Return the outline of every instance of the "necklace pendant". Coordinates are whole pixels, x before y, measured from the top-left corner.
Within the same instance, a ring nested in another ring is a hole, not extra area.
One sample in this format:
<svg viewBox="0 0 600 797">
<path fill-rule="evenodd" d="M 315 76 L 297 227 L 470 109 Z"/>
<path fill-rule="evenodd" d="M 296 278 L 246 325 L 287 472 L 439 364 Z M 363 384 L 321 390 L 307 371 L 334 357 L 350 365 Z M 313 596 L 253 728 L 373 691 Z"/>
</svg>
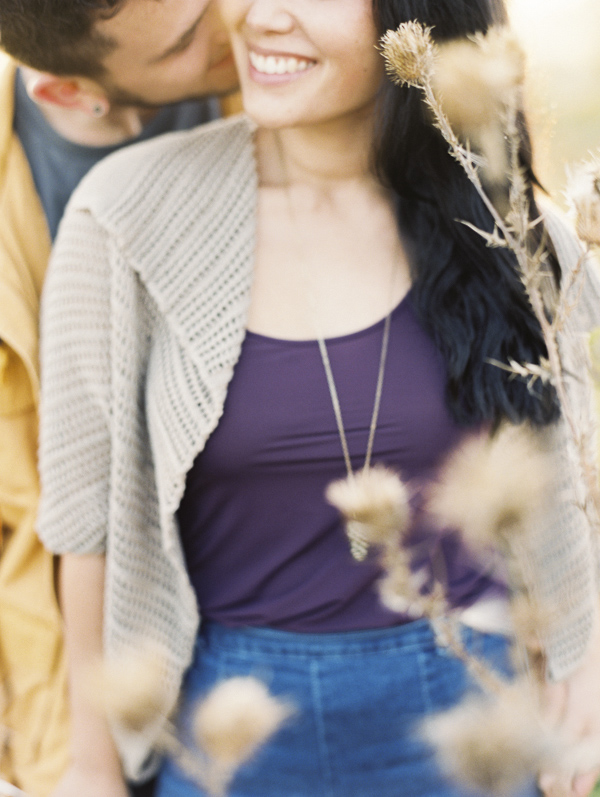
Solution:
<svg viewBox="0 0 600 797">
<path fill-rule="evenodd" d="M 367 558 L 369 547 L 369 538 L 365 524 L 355 520 L 350 519 L 346 521 L 346 533 L 348 537 L 350 550 L 352 556 L 357 562 L 362 562 Z"/>
<path fill-rule="evenodd" d="M 352 556 L 359 562 L 364 561 L 367 556 L 370 546 L 384 547 L 398 545 L 401 537 L 410 522 L 410 512 L 408 491 L 396 473 L 380 465 L 354 473 L 352 472 L 345 478 L 328 485 L 325 498 L 339 511 L 343 518 Z"/>
</svg>

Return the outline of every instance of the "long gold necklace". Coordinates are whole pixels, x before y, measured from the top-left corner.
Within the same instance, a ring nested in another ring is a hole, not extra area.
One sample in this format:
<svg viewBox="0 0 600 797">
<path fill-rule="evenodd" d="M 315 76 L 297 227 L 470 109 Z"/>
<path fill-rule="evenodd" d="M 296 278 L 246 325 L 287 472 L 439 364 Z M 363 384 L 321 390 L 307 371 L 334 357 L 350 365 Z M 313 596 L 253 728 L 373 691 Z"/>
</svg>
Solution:
<svg viewBox="0 0 600 797">
<path fill-rule="evenodd" d="M 325 372 L 346 468 L 346 478 L 330 483 L 326 490 L 326 498 L 343 515 L 351 553 L 355 560 L 362 561 L 366 558 L 370 545 L 383 542 L 405 525 L 408 510 L 406 489 L 397 474 L 381 465 L 371 466 L 372 455 L 380 408 L 390 335 L 392 307 L 385 318 L 373 409 L 363 468 L 357 472 L 353 470 L 342 416 L 341 407 L 325 339 L 321 333 L 317 335 L 318 346 Z M 280 138 L 275 136 L 284 183 L 287 206 L 299 251 L 302 251 L 294 209 L 290 193 L 290 184 Z M 390 290 L 392 296 L 395 271 L 392 267 Z"/>
<path fill-rule="evenodd" d="M 347 474 L 347 490 L 357 486 L 358 474 L 353 470 L 344 426 L 339 398 L 324 337 L 319 337 L 318 342 L 320 353 L 326 376 L 343 453 Z M 389 341 L 391 321 L 391 310 L 385 318 L 374 403 L 364 463 L 362 469 L 363 474 L 370 472 L 373 448 L 381 401 Z M 356 512 L 352 512 L 350 517 L 346 516 L 346 529 L 350 544 L 350 549 L 353 556 L 358 562 L 364 560 L 368 552 L 369 540 L 363 530 L 363 522 L 356 516 Z M 328 496 L 331 502 L 337 505 L 334 499 L 336 494 L 328 488 Z M 344 515 L 347 513 L 338 506 Z M 339 485 L 336 491 L 341 491 Z"/>
</svg>

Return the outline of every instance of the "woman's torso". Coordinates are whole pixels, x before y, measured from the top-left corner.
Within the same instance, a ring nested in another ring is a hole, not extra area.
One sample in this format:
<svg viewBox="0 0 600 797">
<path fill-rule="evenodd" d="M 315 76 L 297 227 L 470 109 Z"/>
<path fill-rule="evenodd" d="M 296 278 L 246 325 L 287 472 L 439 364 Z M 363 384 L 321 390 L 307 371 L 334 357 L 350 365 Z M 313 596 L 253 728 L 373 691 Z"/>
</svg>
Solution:
<svg viewBox="0 0 600 797">
<path fill-rule="evenodd" d="M 317 341 L 285 341 L 248 332 L 228 393 L 223 417 L 190 472 L 179 516 L 186 561 L 203 616 L 230 626 L 258 625 L 312 633 L 384 627 L 409 619 L 383 608 L 376 589 L 382 572 L 374 555 L 362 564 L 352 558 L 340 515 L 324 498 L 328 483 L 345 475 L 344 460 L 330 394 Z M 452 605 L 465 606 L 496 585 L 468 555 L 454 534 L 441 535 L 422 512 L 423 492 L 446 455 L 465 434 L 454 423 L 444 402 L 445 376 L 442 360 L 419 322 L 408 294 L 393 312 L 373 460 L 395 469 L 410 486 L 414 516 L 410 537 L 415 569 L 424 569 L 429 584 L 434 573 L 443 582 Z M 364 330 L 328 340 L 327 345 L 354 469 L 363 466 L 372 414 L 384 325 L 382 320 Z"/>
</svg>

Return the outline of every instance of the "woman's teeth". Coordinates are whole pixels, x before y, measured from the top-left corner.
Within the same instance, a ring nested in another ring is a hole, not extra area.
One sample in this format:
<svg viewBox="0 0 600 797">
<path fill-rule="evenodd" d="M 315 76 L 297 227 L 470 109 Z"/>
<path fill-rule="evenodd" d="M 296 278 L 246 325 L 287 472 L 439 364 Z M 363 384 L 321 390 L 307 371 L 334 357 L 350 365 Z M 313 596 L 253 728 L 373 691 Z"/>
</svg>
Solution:
<svg viewBox="0 0 600 797">
<path fill-rule="evenodd" d="M 304 71 L 314 64 L 314 62 L 294 57 L 266 56 L 251 52 L 249 54 L 250 62 L 254 69 L 261 73 L 269 75 L 274 75 L 293 74 Z"/>
</svg>

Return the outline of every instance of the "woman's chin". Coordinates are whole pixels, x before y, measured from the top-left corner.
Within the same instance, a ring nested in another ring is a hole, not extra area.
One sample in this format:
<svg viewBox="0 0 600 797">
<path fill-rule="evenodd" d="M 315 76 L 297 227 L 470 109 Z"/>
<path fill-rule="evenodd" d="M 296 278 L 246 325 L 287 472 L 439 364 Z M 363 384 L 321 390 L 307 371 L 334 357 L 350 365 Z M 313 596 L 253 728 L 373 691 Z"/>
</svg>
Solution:
<svg viewBox="0 0 600 797">
<path fill-rule="evenodd" d="M 290 113 L 286 114 L 276 110 L 270 111 L 264 108 L 260 108 L 251 103 L 246 103 L 243 98 L 243 104 L 244 110 L 248 117 L 259 127 L 267 129 L 281 129 L 298 126 L 302 126 L 305 122 L 297 113 Z"/>
</svg>

